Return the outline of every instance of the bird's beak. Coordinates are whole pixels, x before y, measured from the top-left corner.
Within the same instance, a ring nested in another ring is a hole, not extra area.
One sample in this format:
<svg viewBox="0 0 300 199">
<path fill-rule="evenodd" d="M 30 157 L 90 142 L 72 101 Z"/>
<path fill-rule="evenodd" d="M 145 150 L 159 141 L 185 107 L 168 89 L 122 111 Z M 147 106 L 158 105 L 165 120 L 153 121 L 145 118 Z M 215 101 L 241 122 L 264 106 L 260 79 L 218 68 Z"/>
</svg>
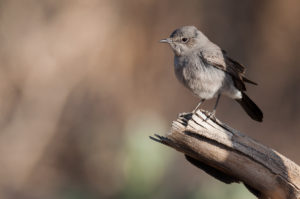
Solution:
<svg viewBox="0 0 300 199">
<path fill-rule="evenodd" d="M 172 39 L 170 38 L 165 38 L 167 39 L 163 39 L 158 42 L 162 43 L 171 43 L 172 41 Z"/>
</svg>

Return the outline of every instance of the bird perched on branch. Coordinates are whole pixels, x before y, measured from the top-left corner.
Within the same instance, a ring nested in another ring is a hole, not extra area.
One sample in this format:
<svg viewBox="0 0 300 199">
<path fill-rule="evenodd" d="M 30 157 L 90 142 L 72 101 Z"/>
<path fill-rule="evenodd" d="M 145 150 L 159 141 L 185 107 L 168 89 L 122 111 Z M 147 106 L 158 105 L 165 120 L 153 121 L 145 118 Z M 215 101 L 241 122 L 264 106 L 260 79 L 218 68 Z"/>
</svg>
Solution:
<svg viewBox="0 0 300 199">
<path fill-rule="evenodd" d="M 220 47 L 209 40 L 203 33 L 193 26 L 184 26 L 177 29 L 167 38 L 159 41 L 163 43 L 168 43 L 171 47 L 175 55 L 174 62 L 175 73 L 178 80 L 201 99 L 199 103 L 193 112 L 197 110 L 204 101 L 208 99 L 217 98 L 216 103 L 212 112 L 212 116 L 214 117 L 221 94 L 225 95 L 237 101 L 252 119 L 261 122 L 263 119 L 263 114 L 259 107 L 245 94 L 246 89 L 245 84 L 246 83 L 257 85 L 256 83 L 250 80 L 245 77 L 245 67 L 229 57 Z"/>
</svg>

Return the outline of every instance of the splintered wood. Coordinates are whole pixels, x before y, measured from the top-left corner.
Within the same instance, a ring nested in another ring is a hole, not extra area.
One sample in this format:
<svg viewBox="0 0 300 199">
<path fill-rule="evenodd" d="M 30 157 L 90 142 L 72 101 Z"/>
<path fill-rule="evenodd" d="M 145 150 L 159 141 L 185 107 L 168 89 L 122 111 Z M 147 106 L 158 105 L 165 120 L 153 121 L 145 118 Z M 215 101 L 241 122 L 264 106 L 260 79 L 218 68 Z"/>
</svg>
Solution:
<svg viewBox="0 0 300 199">
<path fill-rule="evenodd" d="M 237 182 L 243 182 L 248 189 L 259 198 L 284 199 L 300 199 L 300 167 L 296 164 L 276 151 L 263 145 L 243 134 L 226 125 L 215 118 L 211 118 L 208 113 L 202 110 L 198 110 L 195 114 L 189 113 L 180 115 L 177 120 L 173 122 L 171 131 L 166 137 L 158 135 L 150 138 L 156 141 L 169 146 L 185 154 L 188 161 L 195 165 L 214 177 L 226 183 Z"/>
</svg>

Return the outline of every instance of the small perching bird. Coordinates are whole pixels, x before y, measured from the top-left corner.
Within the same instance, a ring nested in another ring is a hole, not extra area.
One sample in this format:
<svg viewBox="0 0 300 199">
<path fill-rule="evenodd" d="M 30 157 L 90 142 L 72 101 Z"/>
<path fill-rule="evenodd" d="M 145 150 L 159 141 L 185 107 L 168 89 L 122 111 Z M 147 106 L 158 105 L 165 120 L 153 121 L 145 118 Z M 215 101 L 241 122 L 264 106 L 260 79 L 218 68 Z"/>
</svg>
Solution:
<svg viewBox="0 0 300 199">
<path fill-rule="evenodd" d="M 245 77 L 245 67 L 227 56 L 226 52 L 224 51 L 218 46 L 209 40 L 203 33 L 193 26 L 184 26 L 172 32 L 169 38 L 160 40 L 160 42 L 171 44 L 170 45 L 175 54 L 174 61 L 175 74 L 178 80 L 201 99 L 199 103 L 193 112 L 195 112 L 204 101 L 208 99 L 217 98 L 212 114 L 214 116 L 221 94 L 222 94 L 236 100 L 244 109 L 250 117 L 254 120 L 261 122 L 263 118 L 263 113 L 259 108 L 245 93 L 246 90 L 245 83 L 257 85 L 256 83 L 250 80 Z"/>
</svg>

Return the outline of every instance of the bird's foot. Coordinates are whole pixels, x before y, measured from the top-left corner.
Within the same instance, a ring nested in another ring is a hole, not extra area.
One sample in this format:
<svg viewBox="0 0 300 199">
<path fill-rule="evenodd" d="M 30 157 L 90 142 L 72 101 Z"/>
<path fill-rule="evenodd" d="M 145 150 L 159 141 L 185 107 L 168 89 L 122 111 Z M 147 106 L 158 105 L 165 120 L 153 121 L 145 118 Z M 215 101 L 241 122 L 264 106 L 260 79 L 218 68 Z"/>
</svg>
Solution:
<svg viewBox="0 0 300 199">
<path fill-rule="evenodd" d="M 216 121 L 217 119 L 215 115 L 216 114 L 216 110 L 213 110 L 213 111 L 207 114 L 206 116 L 207 116 L 205 120 L 206 121 L 209 119 Z"/>
<path fill-rule="evenodd" d="M 195 109 L 190 113 L 195 114 L 197 110 L 197 109 Z"/>
<path fill-rule="evenodd" d="M 198 106 L 194 109 L 192 109 L 194 110 L 190 113 L 195 114 L 199 108 L 199 106 Z"/>
</svg>

